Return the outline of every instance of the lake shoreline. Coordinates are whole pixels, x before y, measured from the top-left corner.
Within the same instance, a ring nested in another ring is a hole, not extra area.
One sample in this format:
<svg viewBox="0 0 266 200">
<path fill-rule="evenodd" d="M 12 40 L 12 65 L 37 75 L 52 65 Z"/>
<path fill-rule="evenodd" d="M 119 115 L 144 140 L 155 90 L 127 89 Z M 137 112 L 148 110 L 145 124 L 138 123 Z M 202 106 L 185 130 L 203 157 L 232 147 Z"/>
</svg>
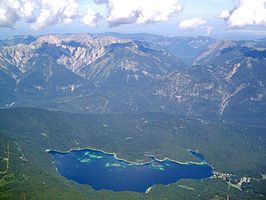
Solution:
<svg viewBox="0 0 266 200">
<path fill-rule="evenodd" d="M 58 166 L 53 162 L 56 167 L 60 168 L 60 164 L 61 164 L 63 170 L 66 166 L 70 167 L 65 172 L 57 169 L 57 172 L 68 179 L 73 180 L 79 183 L 89 185 L 96 190 L 106 189 L 116 192 L 128 191 L 135 192 L 149 193 L 153 186 L 159 184 L 167 185 L 173 183 L 174 183 L 180 179 L 187 178 L 202 179 L 211 177 L 213 174 L 213 167 L 207 163 L 202 161 L 200 162 L 194 162 L 190 161 L 186 162 L 180 162 L 175 160 L 168 157 L 161 159 L 157 158 L 155 155 L 145 154 L 145 156 L 152 160 L 146 162 L 140 161 L 135 162 L 122 159 L 118 157 L 117 153 L 112 152 L 108 152 L 94 148 L 80 148 L 76 149 L 72 149 L 65 151 L 59 151 L 50 149 L 46 149 L 47 153 L 54 155 L 58 154 L 60 159 L 66 156 L 70 153 L 72 155 L 81 155 L 83 159 L 85 155 L 91 156 L 89 160 L 94 159 L 96 160 L 92 163 L 100 163 L 99 167 L 103 170 L 104 176 L 100 176 L 102 185 L 98 185 L 99 181 L 94 175 L 97 170 L 89 176 L 93 177 L 85 183 L 83 177 L 78 175 L 74 180 L 72 177 L 72 173 L 69 173 L 69 169 L 72 169 L 74 174 L 76 169 L 81 169 L 85 170 L 89 174 L 97 168 L 91 168 L 88 170 L 85 165 L 73 164 L 68 165 L 66 163 L 62 165 L 62 161 L 60 161 Z M 141 170 L 142 174 L 143 172 L 147 171 L 151 179 L 146 179 L 143 186 L 134 186 L 130 189 L 131 185 L 127 188 L 123 188 L 126 183 L 127 186 L 127 179 L 123 179 L 122 177 L 127 177 L 124 173 L 129 172 L 134 174 L 130 180 L 134 182 L 139 183 L 135 180 L 137 180 L 143 176 L 135 173 L 137 169 L 136 167 L 140 167 L 146 171 Z M 120 180 L 120 183 L 118 181 L 113 189 L 109 186 L 106 187 L 105 183 L 113 179 L 108 179 L 114 174 L 121 176 L 118 180 Z M 181 174 L 183 169 L 190 170 L 203 170 L 201 175 L 191 175 L 191 172 L 186 171 L 185 174 Z M 109 156 L 109 160 L 104 164 L 103 161 L 97 161 L 102 154 Z M 158 174 L 168 169 L 168 172 L 162 176 L 158 176 Z M 80 163 L 85 163 L 78 157 L 73 161 L 77 160 L 79 164 Z M 119 167 L 121 169 L 115 168 L 109 169 L 109 166 Z M 111 163 L 121 162 L 121 164 L 113 165 Z M 158 180 L 151 177 L 160 177 Z M 155 175 L 150 176 L 152 172 Z M 169 167 L 170 165 L 171 167 L 166 169 L 165 167 Z M 130 171 L 122 171 L 127 169 Z M 95 182 L 91 181 L 93 180 L 98 180 Z M 123 183 L 122 186 L 118 185 Z M 171 175 L 168 173 L 174 173 Z M 187 150 L 190 152 L 192 150 Z M 173 172 L 173 167 L 175 169 Z M 173 176 L 175 177 L 173 181 Z M 109 177 L 107 179 L 104 177 Z"/>
<path fill-rule="evenodd" d="M 153 162 L 153 160 L 155 160 L 159 162 L 171 161 L 176 163 L 179 164 L 189 165 L 190 164 L 201 165 L 205 165 L 205 164 L 209 166 L 213 169 L 215 168 L 209 164 L 205 161 L 197 162 L 191 161 L 183 162 L 172 159 L 168 157 L 166 157 L 162 159 L 157 158 L 155 155 L 150 154 L 146 154 L 143 156 L 145 156 L 152 159 L 151 161 L 143 162 L 139 162 L 131 161 L 121 158 L 119 158 L 115 152 L 109 152 L 91 147 L 85 147 L 87 148 L 83 148 L 71 149 L 67 151 L 63 151 L 50 149 L 46 149 L 46 151 L 47 153 L 52 152 L 56 152 L 60 153 L 65 154 L 69 153 L 73 151 L 90 150 L 91 150 L 114 156 L 114 158 L 120 161 L 123 161 L 131 164 L 138 165 L 142 165 L 149 164 Z M 187 149 L 187 151 L 191 153 L 193 155 L 191 156 L 197 157 L 190 152 L 193 152 L 200 153 L 196 150 Z"/>
</svg>

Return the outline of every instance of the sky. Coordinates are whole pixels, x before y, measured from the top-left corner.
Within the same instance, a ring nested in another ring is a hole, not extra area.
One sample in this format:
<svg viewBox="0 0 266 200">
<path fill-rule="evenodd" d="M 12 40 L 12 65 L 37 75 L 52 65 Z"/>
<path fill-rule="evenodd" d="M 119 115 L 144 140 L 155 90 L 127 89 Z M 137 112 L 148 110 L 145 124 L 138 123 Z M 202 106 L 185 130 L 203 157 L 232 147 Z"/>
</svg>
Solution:
<svg viewBox="0 0 266 200">
<path fill-rule="evenodd" d="M 8 38 L 13 35 L 29 34 L 36 35 L 51 33 L 83 33 L 87 32 L 92 33 L 112 32 L 129 33 L 151 33 L 160 35 L 175 36 L 196 36 L 200 35 L 221 38 L 232 38 L 249 39 L 266 37 L 266 0 L 0 0 L 0 39 Z"/>
</svg>

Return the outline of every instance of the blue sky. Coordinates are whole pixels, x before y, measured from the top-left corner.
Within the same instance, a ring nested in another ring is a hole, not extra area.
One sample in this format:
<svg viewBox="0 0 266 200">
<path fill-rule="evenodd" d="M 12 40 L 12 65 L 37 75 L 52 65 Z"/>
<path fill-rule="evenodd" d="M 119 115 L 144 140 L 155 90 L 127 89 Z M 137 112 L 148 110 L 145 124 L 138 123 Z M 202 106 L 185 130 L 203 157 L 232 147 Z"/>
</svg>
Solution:
<svg viewBox="0 0 266 200">
<path fill-rule="evenodd" d="M 88 32 L 92 33 L 107 32 L 137 33 L 142 32 L 173 36 L 192 36 L 203 35 L 222 38 L 239 38 L 244 39 L 265 37 L 266 33 L 266 10 L 265 8 L 266 0 L 0 0 L 0 38 L 5 38 L 13 35 L 26 34 L 67 33 L 79 33 Z"/>
</svg>

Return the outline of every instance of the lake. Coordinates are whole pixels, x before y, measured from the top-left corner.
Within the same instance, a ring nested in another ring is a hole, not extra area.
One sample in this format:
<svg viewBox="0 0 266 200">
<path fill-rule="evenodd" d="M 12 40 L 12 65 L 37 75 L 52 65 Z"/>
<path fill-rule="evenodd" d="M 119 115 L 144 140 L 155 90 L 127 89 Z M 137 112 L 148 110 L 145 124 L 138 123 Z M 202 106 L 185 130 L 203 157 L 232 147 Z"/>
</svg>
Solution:
<svg viewBox="0 0 266 200">
<path fill-rule="evenodd" d="M 65 153 L 54 151 L 47 151 L 54 160 L 54 164 L 61 175 L 70 180 L 73 180 L 81 184 L 85 184 L 89 185 L 96 190 L 106 189 L 114 191 L 125 191 L 144 192 L 153 185 L 158 184 L 168 185 L 168 184 L 177 182 L 179 180 L 185 178 L 200 179 L 207 178 L 213 175 L 212 171 L 212 167 L 202 160 L 200 163 L 179 163 L 173 160 L 168 159 L 160 160 L 153 156 L 149 156 L 152 161 L 145 163 L 135 163 L 120 159 L 118 159 L 114 153 L 107 153 L 102 151 L 91 149 L 85 149 L 81 150 L 73 150 Z M 204 159 L 204 157 L 198 153 L 190 151 L 195 157 Z"/>
</svg>

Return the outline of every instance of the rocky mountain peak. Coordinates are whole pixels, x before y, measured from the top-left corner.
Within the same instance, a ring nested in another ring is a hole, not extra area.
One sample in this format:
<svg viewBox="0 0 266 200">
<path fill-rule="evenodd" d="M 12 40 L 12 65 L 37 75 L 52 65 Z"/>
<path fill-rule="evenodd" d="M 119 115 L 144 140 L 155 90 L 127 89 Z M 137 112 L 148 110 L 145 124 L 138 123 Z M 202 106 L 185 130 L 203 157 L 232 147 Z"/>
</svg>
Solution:
<svg viewBox="0 0 266 200">
<path fill-rule="evenodd" d="M 62 41 L 60 37 L 56 35 L 45 35 L 40 37 L 33 43 L 35 43 L 35 47 L 36 45 L 37 47 L 43 44 L 43 43 L 54 44 L 60 44 Z"/>
</svg>

